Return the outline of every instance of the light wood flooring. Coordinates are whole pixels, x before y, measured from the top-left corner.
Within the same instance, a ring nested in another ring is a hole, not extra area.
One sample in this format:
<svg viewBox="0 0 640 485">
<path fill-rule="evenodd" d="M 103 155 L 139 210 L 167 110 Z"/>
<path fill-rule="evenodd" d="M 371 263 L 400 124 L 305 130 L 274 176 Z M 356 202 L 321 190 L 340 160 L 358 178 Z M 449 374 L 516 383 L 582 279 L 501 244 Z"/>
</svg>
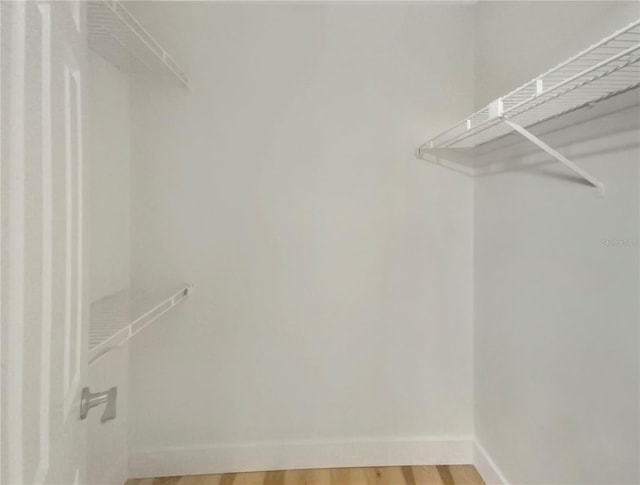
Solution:
<svg viewBox="0 0 640 485">
<path fill-rule="evenodd" d="M 157 478 L 135 479 L 129 480 L 126 485 L 484 485 L 483 480 L 472 465 L 456 465 L 444 466 L 410 466 L 363 468 L 346 468 L 278 471 L 243 473 L 233 473 L 213 475 L 200 475 Z"/>
</svg>

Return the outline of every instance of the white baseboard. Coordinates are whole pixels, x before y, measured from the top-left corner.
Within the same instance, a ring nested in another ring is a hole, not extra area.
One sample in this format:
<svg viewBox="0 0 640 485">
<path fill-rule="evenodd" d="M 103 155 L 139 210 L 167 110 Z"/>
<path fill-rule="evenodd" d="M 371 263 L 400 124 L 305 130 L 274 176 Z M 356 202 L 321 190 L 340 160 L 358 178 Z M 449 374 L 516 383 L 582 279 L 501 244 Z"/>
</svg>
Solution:
<svg viewBox="0 0 640 485">
<path fill-rule="evenodd" d="M 490 456 L 479 442 L 475 439 L 473 449 L 473 464 L 487 485 L 510 485 L 501 471 L 497 466 Z"/>
<path fill-rule="evenodd" d="M 261 443 L 229 446 L 218 445 L 151 450 L 131 450 L 129 464 L 129 478 L 138 478 L 217 473 L 294 469 L 374 466 L 470 464 L 474 462 L 474 442 L 472 437 L 446 439 L 418 439 L 396 440 L 318 442 Z"/>
</svg>

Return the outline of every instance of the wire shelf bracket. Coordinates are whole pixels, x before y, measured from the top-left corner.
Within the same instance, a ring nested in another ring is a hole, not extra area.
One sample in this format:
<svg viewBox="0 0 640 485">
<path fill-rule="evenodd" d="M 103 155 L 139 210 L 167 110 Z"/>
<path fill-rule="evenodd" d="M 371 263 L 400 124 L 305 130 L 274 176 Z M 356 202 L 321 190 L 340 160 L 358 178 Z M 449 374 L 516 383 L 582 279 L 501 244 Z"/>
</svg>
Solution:
<svg viewBox="0 0 640 485">
<path fill-rule="evenodd" d="M 173 58 L 131 12 L 124 6 L 123 2 L 116 0 L 92 0 L 87 3 L 88 44 L 91 49 L 106 60 L 124 72 L 131 73 L 150 73 L 156 75 L 169 74 L 178 80 L 184 87 L 189 88 L 190 84 L 188 77 Z"/>
<path fill-rule="evenodd" d="M 536 145 L 557 160 L 562 163 L 581 177 L 596 189 L 598 196 L 603 197 L 605 194 L 604 184 L 599 180 L 578 166 L 563 155 L 545 143 L 525 128 L 505 118 L 502 121 L 519 133 L 524 137 Z"/>
<path fill-rule="evenodd" d="M 136 291 L 122 291 L 106 297 L 93 303 L 91 307 L 89 339 L 89 365 L 93 364 L 107 353 L 119 347 L 178 304 L 194 291 L 194 287 L 190 283 L 156 290 L 144 292 Z"/>
<path fill-rule="evenodd" d="M 571 58 L 493 102 L 433 138 L 418 148 L 417 156 L 424 159 L 427 153 L 460 148 L 474 148 L 514 132 L 520 134 L 580 176 L 596 189 L 600 195 L 604 195 L 603 183 L 542 141 L 528 130 L 532 126 L 640 87 L 640 18 Z"/>
</svg>

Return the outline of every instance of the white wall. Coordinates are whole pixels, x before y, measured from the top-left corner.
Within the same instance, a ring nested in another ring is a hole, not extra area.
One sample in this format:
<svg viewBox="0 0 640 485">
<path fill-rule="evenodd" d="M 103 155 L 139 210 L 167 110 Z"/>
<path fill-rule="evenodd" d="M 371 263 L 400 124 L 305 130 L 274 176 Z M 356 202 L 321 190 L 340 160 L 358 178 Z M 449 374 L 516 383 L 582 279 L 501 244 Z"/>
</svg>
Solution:
<svg viewBox="0 0 640 485">
<path fill-rule="evenodd" d="M 430 134 L 463 117 L 473 106 L 473 8 L 419 5 L 339 5 L 164 3 L 137 6 L 141 17 L 176 54 L 193 80 L 192 91 L 149 80 L 133 88 L 133 277 L 137 286 L 182 279 L 196 284 L 196 293 L 132 342 L 130 442 L 134 460 L 148 460 L 134 470 L 176 472 L 169 460 L 183 450 L 210 449 L 208 469 L 233 445 L 236 469 L 261 465 L 241 459 L 249 444 L 269 443 L 271 447 L 300 442 L 372 441 L 466 438 L 472 433 L 472 180 L 414 159 L 413 149 Z"/>
<path fill-rule="evenodd" d="M 90 50 L 88 56 L 89 96 L 86 155 L 89 184 L 88 193 L 90 216 L 90 281 L 92 302 L 129 287 L 130 242 L 130 179 L 131 145 L 129 78 Z M 101 409 L 93 410 L 88 416 L 88 451 L 87 480 L 92 485 L 122 485 L 128 477 L 127 407 L 128 403 L 128 346 L 124 346 L 107 355 L 89 367 L 89 384 L 92 392 L 103 391 L 114 386 L 118 386 L 117 418 L 104 424 L 100 423 Z"/>
<path fill-rule="evenodd" d="M 131 140 L 129 83 L 129 76 L 119 71 L 92 51 L 88 51 L 89 66 L 88 129 L 87 157 L 90 163 L 89 169 L 90 185 L 88 192 L 91 215 L 90 227 L 91 245 L 90 259 L 91 267 L 91 300 L 95 301 L 128 287 L 130 283 L 130 188 Z"/>
<path fill-rule="evenodd" d="M 500 167 L 499 173 L 475 179 L 475 435 L 511 484 L 567 483 L 639 483 L 639 405 L 639 259 L 637 243 L 640 235 L 639 182 L 639 100 L 637 91 L 539 126 L 533 132 L 606 183 L 606 198 L 598 198 L 570 172 L 513 135 L 486 148 L 477 162 L 481 169 Z M 478 99 L 480 105 L 521 83 L 542 69 L 543 56 L 549 57 L 548 66 L 638 17 L 638 3 L 555 2 L 494 4 L 488 2 L 477 5 Z M 608 247 L 608 240 L 630 240 L 631 247 Z"/>
<path fill-rule="evenodd" d="M 191 92 L 151 79 L 135 85 L 133 99 L 133 282 L 140 287 L 178 280 L 194 282 L 199 291 L 133 341 L 130 443 L 135 474 L 141 470 L 191 473 L 260 467 L 276 455 L 306 447 L 311 459 L 363 465 L 357 452 L 339 458 L 328 449 L 385 450 L 377 443 L 466 437 L 472 433 L 473 285 L 475 289 L 475 435 L 512 483 L 632 483 L 638 481 L 638 291 L 638 248 L 607 247 L 602 240 L 638 239 L 638 110 L 634 93 L 537 128 L 536 132 L 606 182 L 608 195 L 602 199 L 538 151 L 512 137 L 486 148 L 478 165 L 506 168 L 474 183 L 466 177 L 415 161 L 408 149 L 482 105 L 639 16 L 637 4 L 629 2 L 481 2 L 474 8 L 413 5 L 301 5 L 157 4 L 136 9 L 183 62 L 195 85 Z"/>
</svg>

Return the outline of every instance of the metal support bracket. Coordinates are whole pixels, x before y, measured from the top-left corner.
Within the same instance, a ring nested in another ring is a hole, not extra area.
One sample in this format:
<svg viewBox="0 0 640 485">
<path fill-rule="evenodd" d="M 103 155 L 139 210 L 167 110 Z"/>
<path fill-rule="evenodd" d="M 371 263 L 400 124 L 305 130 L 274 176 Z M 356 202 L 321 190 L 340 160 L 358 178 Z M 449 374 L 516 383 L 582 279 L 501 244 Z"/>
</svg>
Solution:
<svg viewBox="0 0 640 485">
<path fill-rule="evenodd" d="M 599 180 L 572 162 L 560 153 L 545 143 L 522 126 L 506 118 L 502 117 L 502 121 L 524 137 L 533 143 L 560 162 L 576 173 L 594 187 L 600 197 L 604 196 L 604 184 Z"/>
</svg>

